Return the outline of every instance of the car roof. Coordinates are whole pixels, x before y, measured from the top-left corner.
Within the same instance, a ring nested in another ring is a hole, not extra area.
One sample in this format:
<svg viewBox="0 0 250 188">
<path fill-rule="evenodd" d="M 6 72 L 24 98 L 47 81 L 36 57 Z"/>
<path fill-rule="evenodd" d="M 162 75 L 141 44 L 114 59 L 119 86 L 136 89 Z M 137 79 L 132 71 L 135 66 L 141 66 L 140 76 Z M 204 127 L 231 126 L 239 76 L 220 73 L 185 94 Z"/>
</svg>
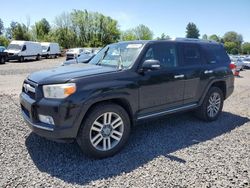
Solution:
<svg viewBox="0 0 250 188">
<path fill-rule="evenodd" d="M 177 39 L 165 40 L 142 40 L 126 41 L 122 41 L 118 42 L 119 44 L 123 43 L 138 44 L 138 43 L 143 44 L 152 43 L 150 44 L 155 43 L 166 43 L 164 42 L 173 43 L 185 43 L 202 44 L 209 44 L 220 45 L 220 43 L 210 40 L 195 39 L 187 38 L 175 38 Z"/>
</svg>

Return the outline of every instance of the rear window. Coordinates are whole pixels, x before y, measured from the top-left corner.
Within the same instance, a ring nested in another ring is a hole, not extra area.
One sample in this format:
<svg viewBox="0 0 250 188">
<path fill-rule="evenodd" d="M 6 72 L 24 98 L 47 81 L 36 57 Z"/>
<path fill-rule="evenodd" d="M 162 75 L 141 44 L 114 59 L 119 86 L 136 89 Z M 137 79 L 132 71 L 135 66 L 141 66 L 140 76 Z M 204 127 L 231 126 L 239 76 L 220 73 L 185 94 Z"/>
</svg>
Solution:
<svg viewBox="0 0 250 188">
<path fill-rule="evenodd" d="M 221 45 L 205 45 L 201 47 L 206 51 L 207 60 L 207 63 L 212 63 L 210 64 L 219 63 L 229 63 L 230 61 L 229 57 L 226 52 L 223 46 Z"/>
<path fill-rule="evenodd" d="M 183 53 L 184 63 L 185 65 L 189 65 L 200 64 L 201 62 L 200 52 L 198 47 L 197 46 L 187 45 L 183 47 Z"/>
</svg>

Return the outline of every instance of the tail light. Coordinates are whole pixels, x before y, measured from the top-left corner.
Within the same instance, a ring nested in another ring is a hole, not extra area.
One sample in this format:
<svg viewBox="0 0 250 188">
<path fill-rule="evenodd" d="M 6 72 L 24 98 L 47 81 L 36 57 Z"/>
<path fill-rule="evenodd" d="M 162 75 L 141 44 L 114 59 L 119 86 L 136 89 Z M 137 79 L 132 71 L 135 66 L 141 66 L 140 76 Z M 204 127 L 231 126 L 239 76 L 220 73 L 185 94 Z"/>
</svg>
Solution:
<svg viewBox="0 0 250 188">
<path fill-rule="evenodd" d="M 236 69 L 236 65 L 231 63 L 229 66 L 232 71 L 234 71 Z"/>
</svg>

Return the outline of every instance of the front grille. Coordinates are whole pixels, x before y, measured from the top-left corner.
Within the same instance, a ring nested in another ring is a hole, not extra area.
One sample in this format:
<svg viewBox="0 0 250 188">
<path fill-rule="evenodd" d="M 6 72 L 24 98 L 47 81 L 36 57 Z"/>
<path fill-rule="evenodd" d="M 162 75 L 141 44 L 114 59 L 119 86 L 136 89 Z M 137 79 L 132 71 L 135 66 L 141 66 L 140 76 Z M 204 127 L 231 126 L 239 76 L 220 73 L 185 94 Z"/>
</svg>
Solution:
<svg viewBox="0 0 250 188">
<path fill-rule="evenodd" d="M 36 88 L 37 84 L 33 82 L 25 80 L 23 84 L 23 86 L 22 91 L 27 94 L 30 98 L 35 99 L 36 99 Z"/>
<path fill-rule="evenodd" d="M 15 54 L 13 53 L 8 53 L 9 56 L 13 56 Z"/>
<path fill-rule="evenodd" d="M 75 59 L 74 54 L 67 54 L 67 59 L 74 59 L 74 57 Z"/>
</svg>

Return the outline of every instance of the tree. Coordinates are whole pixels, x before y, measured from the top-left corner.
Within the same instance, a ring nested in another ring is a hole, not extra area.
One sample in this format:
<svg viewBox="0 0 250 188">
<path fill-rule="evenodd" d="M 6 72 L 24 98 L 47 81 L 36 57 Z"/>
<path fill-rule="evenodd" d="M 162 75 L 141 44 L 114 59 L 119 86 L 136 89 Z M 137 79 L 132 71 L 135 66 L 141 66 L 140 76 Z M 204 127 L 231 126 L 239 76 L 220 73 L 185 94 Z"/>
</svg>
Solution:
<svg viewBox="0 0 250 188">
<path fill-rule="evenodd" d="M 12 35 L 13 39 L 18 40 L 25 40 L 27 41 L 31 39 L 31 37 L 28 29 L 26 25 L 18 23 L 17 22 L 17 26 L 16 24 L 14 28 L 13 26 Z"/>
<path fill-rule="evenodd" d="M 220 42 L 220 38 L 215 34 L 214 34 L 210 36 L 209 35 L 209 40 L 212 40 L 216 42 Z"/>
<path fill-rule="evenodd" d="M 186 37 L 189 38 L 197 38 L 198 39 L 200 35 L 199 33 L 199 29 L 197 27 L 194 23 L 190 22 L 190 24 L 189 22 L 186 28 Z"/>
<path fill-rule="evenodd" d="M 153 38 L 153 32 L 149 29 L 150 28 L 142 24 L 140 24 L 140 25 L 134 28 L 134 32 L 136 36 L 137 39 L 140 40 L 152 40 Z"/>
<path fill-rule="evenodd" d="M 2 35 L 4 30 L 4 25 L 2 19 L 0 17 L 0 35 Z"/>
<path fill-rule="evenodd" d="M 250 43 L 248 42 L 244 43 L 242 45 L 242 53 L 245 54 L 250 54 Z"/>
<path fill-rule="evenodd" d="M 41 41 L 44 40 L 45 36 L 49 34 L 51 28 L 49 22 L 44 18 L 39 21 L 35 23 L 35 28 L 36 38 Z"/>
<path fill-rule="evenodd" d="M 163 33 L 162 32 L 161 37 L 158 37 L 155 39 L 160 40 L 167 40 L 171 39 L 169 35 L 165 35 L 165 33 Z"/>
<path fill-rule="evenodd" d="M 231 54 L 235 54 L 236 52 L 236 55 L 238 51 L 239 51 L 237 47 L 237 44 L 234 42 L 225 42 L 224 44 L 225 50 L 226 48 L 227 53 Z"/>
<path fill-rule="evenodd" d="M 6 37 L 2 36 L 0 36 L 0 46 L 4 46 L 7 47 L 8 46 L 10 42 Z"/>
<path fill-rule="evenodd" d="M 121 40 L 124 41 L 130 41 L 137 40 L 137 38 L 133 30 L 132 29 L 128 29 L 130 30 L 127 30 L 121 33 Z"/>
<path fill-rule="evenodd" d="M 207 40 L 208 38 L 207 34 L 204 34 L 202 37 L 203 40 Z"/>
<path fill-rule="evenodd" d="M 223 38 L 224 42 L 234 42 L 238 44 L 239 45 L 243 42 L 243 38 L 242 35 L 237 33 L 238 32 L 231 31 L 226 33 L 225 33 Z"/>
<path fill-rule="evenodd" d="M 121 39 L 126 41 L 137 40 L 152 40 L 153 38 L 153 32 L 146 26 L 142 24 L 138 25 L 137 27 L 127 30 L 123 32 L 122 31 Z"/>
</svg>

